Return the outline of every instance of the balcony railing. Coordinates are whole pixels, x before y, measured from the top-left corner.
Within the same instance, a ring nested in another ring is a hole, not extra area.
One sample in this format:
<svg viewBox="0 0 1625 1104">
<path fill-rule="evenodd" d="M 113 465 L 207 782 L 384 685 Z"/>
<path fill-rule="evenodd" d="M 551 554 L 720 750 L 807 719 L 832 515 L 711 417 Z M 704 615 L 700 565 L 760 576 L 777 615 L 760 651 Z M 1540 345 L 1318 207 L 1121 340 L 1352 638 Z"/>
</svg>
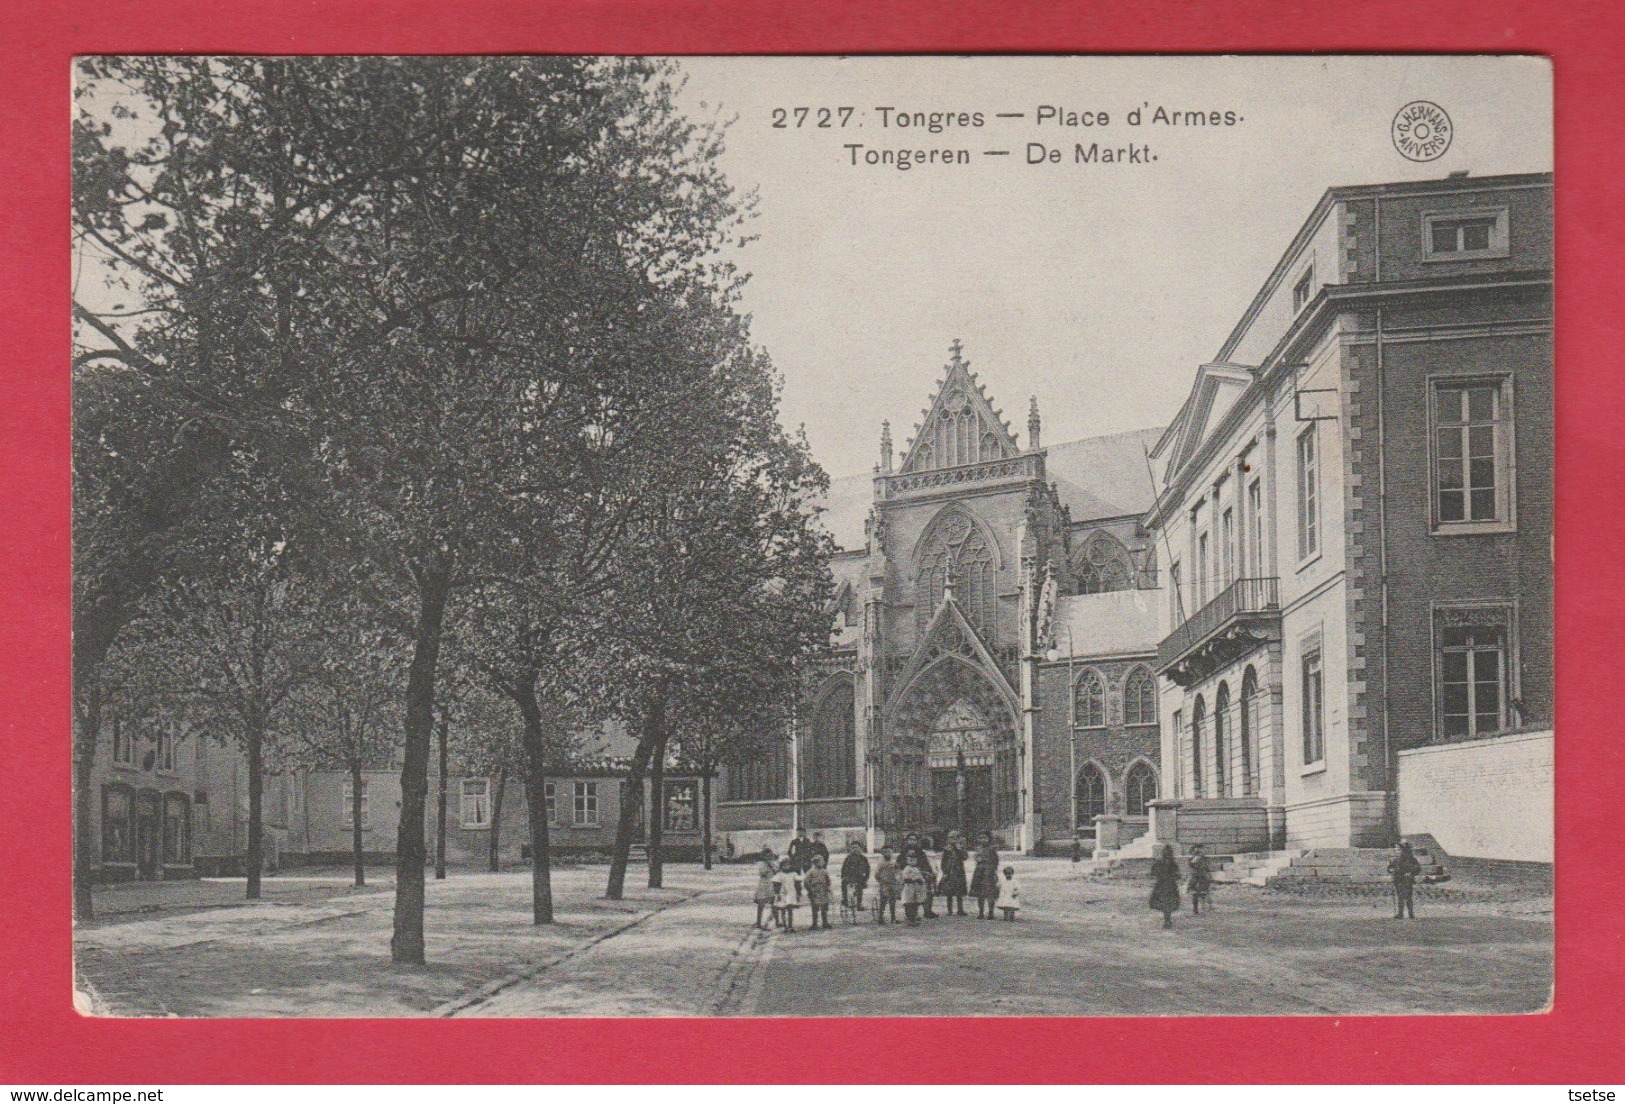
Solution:
<svg viewBox="0 0 1625 1104">
<path fill-rule="evenodd" d="M 1261 614 L 1279 614 L 1278 578 L 1272 577 L 1238 579 L 1176 628 L 1159 646 L 1159 664 L 1165 666 L 1175 662 L 1226 624 L 1241 616 Z"/>
</svg>

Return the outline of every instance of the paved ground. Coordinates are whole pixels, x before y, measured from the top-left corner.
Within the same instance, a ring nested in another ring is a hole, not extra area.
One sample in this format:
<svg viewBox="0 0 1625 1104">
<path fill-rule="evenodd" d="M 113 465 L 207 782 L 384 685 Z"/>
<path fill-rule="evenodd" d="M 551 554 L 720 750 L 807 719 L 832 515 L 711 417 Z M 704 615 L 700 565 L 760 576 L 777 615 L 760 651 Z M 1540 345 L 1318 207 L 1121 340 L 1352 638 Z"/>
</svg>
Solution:
<svg viewBox="0 0 1625 1104">
<path fill-rule="evenodd" d="M 915 928 L 841 925 L 827 932 L 762 933 L 750 927 L 752 875 L 744 868 L 669 867 L 665 890 L 632 889 L 626 902 L 602 901 L 603 866 L 561 870 L 555 877 L 560 923 L 551 929 L 530 926 L 526 874 L 459 874 L 429 887 L 429 967 L 405 970 L 388 964 L 390 886 L 353 890 L 342 880 L 267 879 L 267 901 L 240 903 L 241 881 L 109 891 L 98 901 L 104 916 L 78 934 L 77 959 L 95 1010 L 135 1015 L 446 1015 L 499 1016 L 620 1015 L 968 1015 L 1498 1013 L 1536 1012 L 1547 1004 L 1552 978 L 1550 885 L 1481 872 L 1423 892 L 1418 921 L 1393 921 L 1383 897 L 1277 893 L 1241 886 L 1220 886 L 1213 916 L 1180 915 L 1170 933 L 1146 907 L 1143 879 L 1089 877 L 1062 860 L 1019 860 L 1028 907 L 1016 923 L 954 918 L 940 918 Z M 644 870 L 633 868 L 628 883 L 640 885 Z"/>
</svg>

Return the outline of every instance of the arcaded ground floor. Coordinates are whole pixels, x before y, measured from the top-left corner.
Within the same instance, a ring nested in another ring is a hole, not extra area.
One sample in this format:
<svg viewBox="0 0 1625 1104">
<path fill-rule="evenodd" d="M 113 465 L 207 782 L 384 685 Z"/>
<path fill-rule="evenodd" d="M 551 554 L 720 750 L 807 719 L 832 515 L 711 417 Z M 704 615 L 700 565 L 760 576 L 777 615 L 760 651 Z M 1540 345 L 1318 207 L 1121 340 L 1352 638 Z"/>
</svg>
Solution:
<svg viewBox="0 0 1625 1104">
<path fill-rule="evenodd" d="M 459 873 L 429 887 L 427 968 L 393 968 L 387 958 L 393 892 L 383 871 L 374 886 L 353 890 L 341 876 L 267 879 L 264 900 L 243 903 L 241 880 L 106 887 L 98 893 L 99 918 L 80 929 L 76 943 L 83 1006 L 99 1014 L 210 1016 L 375 1016 L 1052 1015 L 1521 1013 L 1544 1008 L 1553 984 L 1551 890 L 1547 874 L 1464 869 L 1448 884 L 1419 890 L 1417 921 L 1393 921 L 1386 898 L 1219 886 L 1212 915 L 1180 914 L 1171 932 L 1145 907 L 1149 888 L 1138 874 L 1089 875 L 1062 859 L 1015 859 L 1027 905 L 1015 923 L 964 918 L 938 918 L 915 928 L 835 923 L 833 931 L 807 932 L 804 908 L 795 933 L 754 931 L 749 868 L 669 866 L 665 890 L 646 890 L 641 866 L 631 870 L 626 902 L 603 901 L 604 866 L 584 866 L 556 872 L 559 924 L 541 930 L 530 925 L 528 875 Z"/>
</svg>

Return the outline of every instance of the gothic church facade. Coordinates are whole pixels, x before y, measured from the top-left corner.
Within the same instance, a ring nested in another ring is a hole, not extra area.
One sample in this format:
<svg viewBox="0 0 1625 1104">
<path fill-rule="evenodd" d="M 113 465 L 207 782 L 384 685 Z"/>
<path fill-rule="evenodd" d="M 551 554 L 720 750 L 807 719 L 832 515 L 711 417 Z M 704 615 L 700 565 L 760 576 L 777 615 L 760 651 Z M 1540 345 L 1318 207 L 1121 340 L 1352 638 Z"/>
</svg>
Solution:
<svg viewBox="0 0 1625 1104">
<path fill-rule="evenodd" d="M 957 344 L 916 433 L 895 457 L 888 424 L 882 428 L 880 460 L 872 475 L 834 482 L 824 518 L 838 541 L 833 645 L 811 672 L 790 740 L 773 753 L 726 770 L 717 826 L 735 854 L 782 844 L 799 828 L 821 833 L 834 847 L 855 838 L 874 848 L 914 830 L 941 840 L 951 830 L 990 831 L 1007 847 L 1029 850 L 1094 836 L 1098 816 L 1128 816 L 1131 834 L 1160 787 L 1155 686 L 1157 560 L 1152 540 L 1138 520 L 1153 500 L 1157 478 L 1147 454 L 1158 428 L 1043 447 L 1036 399 L 1031 405 L 1024 448 L 995 407 Z"/>
</svg>

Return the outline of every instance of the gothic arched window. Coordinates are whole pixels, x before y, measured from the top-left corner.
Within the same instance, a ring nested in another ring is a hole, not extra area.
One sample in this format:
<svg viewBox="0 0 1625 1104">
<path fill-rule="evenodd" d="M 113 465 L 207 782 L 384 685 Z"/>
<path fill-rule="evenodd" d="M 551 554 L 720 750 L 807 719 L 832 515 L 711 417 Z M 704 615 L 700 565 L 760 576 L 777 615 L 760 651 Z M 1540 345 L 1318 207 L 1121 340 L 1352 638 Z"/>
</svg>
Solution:
<svg viewBox="0 0 1625 1104">
<path fill-rule="evenodd" d="M 1135 763 L 1128 773 L 1125 783 L 1125 809 L 1128 816 L 1148 816 L 1148 806 L 1158 795 L 1158 784 L 1156 774 L 1149 764 L 1142 761 Z"/>
<path fill-rule="evenodd" d="M 1106 723 L 1106 689 L 1104 680 L 1097 671 L 1089 670 L 1080 678 L 1076 688 L 1076 723 L 1081 727 L 1104 727 Z"/>
<path fill-rule="evenodd" d="M 856 793 L 854 688 L 851 679 L 843 677 L 827 689 L 818 700 L 809 718 L 801 753 L 801 794 L 809 798 L 846 797 Z"/>
<path fill-rule="evenodd" d="M 1155 678 L 1146 667 L 1137 667 L 1126 680 L 1124 692 L 1124 724 L 1129 726 L 1158 724 L 1157 709 L 1157 690 Z"/>
<path fill-rule="evenodd" d="M 919 626 L 922 632 L 940 606 L 951 577 L 956 602 L 985 643 L 993 645 L 996 628 L 997 606 L 995 552 L 984 533 L 964 512 L 954 510 L 932 525 L 923 542 L 918 568 L 916 603 Z"/>
<path fill-rule="evenodd" d="M 1075 797 L 1077 823 L 1080 828 L 1093 823 L 1093 818 L 1105 814 L 1107 810 L 1107 783 L 1103 772 L 1095 763 L 1087 763 L 1080 771 L 1076 783 Z"/>
<path fill-rule="evenodd" d="M 1134 576 L 1127 552 L 1121 543 L 1108 533 L 1099 531 L 1086 543 L 1075 568 L 1080 594 L 1104 593 L 1132 589 Z"/>
</svg>

